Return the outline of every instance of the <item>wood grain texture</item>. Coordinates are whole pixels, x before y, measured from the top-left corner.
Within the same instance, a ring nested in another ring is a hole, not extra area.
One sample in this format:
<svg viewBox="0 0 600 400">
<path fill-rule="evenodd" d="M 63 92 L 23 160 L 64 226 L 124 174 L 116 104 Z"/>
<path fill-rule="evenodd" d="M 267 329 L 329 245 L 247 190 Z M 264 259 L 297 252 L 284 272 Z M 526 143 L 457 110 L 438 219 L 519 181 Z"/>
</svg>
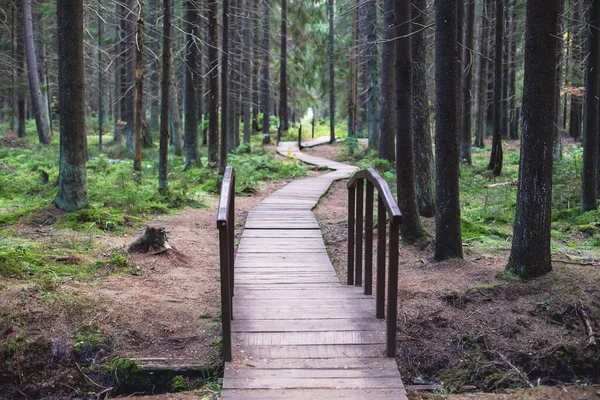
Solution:
<svg viewBox="0 0 600 400">
<path fill-rule="evenodd" d="M 232 343 L 233 361 L 225 365 L 222 399 L 400 399 L 407 399 L 395 359 L 386 357 L 386 325 L 384 320 L 376 318 L 375 298 L 363 294 L 362 288 L 341 285 L 329 259 L 317 221 L 311 211 L 334 181 L 346 178 L 355 171 L 354 167 L 301 153 L 295 143 L 279 143 L 278 152 L 285 156 L 292 155 L 304 162 L 326 167 L 335 171 L 318 177 L 294 181 L 274 193 L 249 212 L 235 262 L 235 296 L 233 300 Z"/>
</svg>

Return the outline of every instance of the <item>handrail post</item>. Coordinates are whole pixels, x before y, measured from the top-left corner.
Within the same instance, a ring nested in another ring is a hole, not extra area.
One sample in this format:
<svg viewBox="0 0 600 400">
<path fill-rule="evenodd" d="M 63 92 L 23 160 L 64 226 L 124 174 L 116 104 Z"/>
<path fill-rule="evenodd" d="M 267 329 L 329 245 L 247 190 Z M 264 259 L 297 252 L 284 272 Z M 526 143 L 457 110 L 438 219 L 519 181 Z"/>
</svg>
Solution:
<svg viewBox="0 0 600 400">
<path fill-rule="evenodd" d="M 365 268 L 364 291 L 365 295 L 372 295 L 372 277 L 373 273 L 372 269 L 373 261 L 373 216 L 374 212 L 373 208 L 374 198 L 374 187 L 371 181 L 367 180 L 366 183 L 366 199 L 365 222 Z"/>
<path fill-rule="evenodd" d="M 364 196 L 364 180 L 360 178 L 357 182 L 356 199 L 357 199 L 356 206 L 356 244 L 355 249 L 356 253 L 355 258 L 355 286 L 362 286 L 362 268 L 363 234 Z"/>
<path fill-rule="evenodd" d="M 398 301 L 397 297 L 398 285 L 398 269 L 399 247 L 399 224 L 392 219 L 390 223 L 389 261 L 388 288 L 387 319 L 387 337 L 386 344 L 388 357 L 396 357 L 396 340 L 397 318 L 397 305 Z"/>
<path fill-rule="evenodd" d="M 223 346 L 223 360 L 226 362 L 231 360 L 232 356 L 231 341 L 231 327 L 232 311 L 230 287 L 229 260 L 229 227 L 227 223 L 224 223 L 219 229 L 220 255 L 221 292 L 221 310 Z"/>
<path fill-rule="evenodd" d="M 356 191 L 356 187 L 353 186 L 348 189 L 348 254 L 347 277 L 347 285 L 354 285 L 354 263 L 355 231 L 355 209 Z"/>
<path fill-rule="evenodd" d="M 378 196 L 378 217 L 377 250 L 377 265 L 376 288 L 376 317 L 382 320 L 385 316 L 385 287 L 386 265 L 386 245 L 387 233 L 386 212 L 385 203 L 380 193 Z"/>
<path fill-rule="evenodd" d="M 230 287 L 230 294 L 232 298 L 234 295 L 234 259 L 235 237 L 235 174 L 232 174 L 232 180 L 230 192 L 230 207 L 228 211 L 228 226 L 229 230 L 228 234 L 229 246 L 229 265 Z M 233 320 L 233 308 L 230 314 Z M 231 304 L 232 307 L 232 301 Z"/>
</svg>

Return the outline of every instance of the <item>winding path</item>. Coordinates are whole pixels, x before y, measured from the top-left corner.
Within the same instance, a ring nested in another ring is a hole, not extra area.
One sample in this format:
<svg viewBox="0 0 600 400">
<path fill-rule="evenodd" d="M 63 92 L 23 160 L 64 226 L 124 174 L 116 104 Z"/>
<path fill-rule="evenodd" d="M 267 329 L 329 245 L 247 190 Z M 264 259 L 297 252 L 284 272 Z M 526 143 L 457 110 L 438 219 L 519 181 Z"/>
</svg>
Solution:
<svg viewBox="0 0 600 400">
<path fill-rule="evenodd" d="M 222 399 L 385 399 L 407 399 L 395 359 L 385 357 L 385 322 L 375 318 L 375 299 L 371 296 L 365 296 L 360 288 L 341 285 L 329 260 L 316 218 L 311 211 L 334 181 L 348 177 L 356 168 L 348 165 L 302 153 L 294 142 L 281 142 L 277 149 L 279 153 L 315 165 L 327 167 L 335 171 L 316 177 L 294 181 L 272 194 L 249 212 L 235 263 L 234 321 L 232 325 L 233 361 L 225 365 Z"/>
</svg>

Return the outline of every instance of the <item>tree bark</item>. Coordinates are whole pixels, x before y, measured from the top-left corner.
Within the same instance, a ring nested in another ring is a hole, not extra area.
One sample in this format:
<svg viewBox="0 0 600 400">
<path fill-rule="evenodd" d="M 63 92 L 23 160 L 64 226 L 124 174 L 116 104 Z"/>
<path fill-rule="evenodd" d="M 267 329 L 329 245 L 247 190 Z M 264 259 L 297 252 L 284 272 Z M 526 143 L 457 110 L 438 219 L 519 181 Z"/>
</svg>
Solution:
<svg viewBox="0 0 600 400">
<path fill-rule="evenodd" d="M 159 192 L 166 193 L 168 190 L 168 157 L 169 135 L 170 90 L 171 84 L 171 34 L 172 30 L 171 23 L 171 0 L 163 0 L 163 37 L 162 60 L 161 102 L 160 129 L 159 156 L 159 174 L 158 178 L 159 188 Z"/>
<path fill-rule="evenodd" d="M 270 125 L 269 121 L 270 109 L 270 80 L 269 76 L 270 56 L 270 7 L 269 0 L 263 0 L 264 9 L 263 22 L 263 53 L 262 72 L 261 93 L 262 95 L 261 106 L 263 113 L 263 136 L 264 134 L 263 144 L 270 144 Z"/>
<path fill-rule="evenodd" d="M 287 33 L 287 0 L 281 0 L 281 44 L 280 79 L 280 113 L 280 122 L 282 131 L 286 132 L 289 130 L 288 109 L 288 94 L 287 71 L 287 40 L 288 42 Z"/>
<path fill-rule="evenodd" d="M 523 99 L 523 123 L 519 177 L 519 182 L 512 248 L 507 268 L 523 278 L 533 278 L 544 274 L 552 270 L 550 249 L 551 241 L 550 229 L 551 224 L 552 180 L 553 159 L 552 150 L 553 140 L 555 80 L 557 55 L 556 50 L 557 16 L 559 0 L 528 0 L 526 16 L 525 60 Z"/>
<path fill-rule="evenodd" d="M 556 70 L 557 68 L 555 91 L 555 119 L 553 152 L 555 161 L 558 161 L 562 159 L 562 136 L 561 125 L 563 124 L 561 121 L 561 100 L 562 98 L 561 93 L 563 80 L 562 77 L 563 50 L 563 39 L 565 30 L 563 26 L 564 22 L 563 14 L 564 12 L 564 0 L 559 1 L 558 24 L 557 53 L 557 63 Z M 568 71 L 565 65 L 565 73 Z M 516 125 L 518 126 L 518 121 L 516 121 Z"/>
<path fill-rule="evenodd" d="M 377 7 L 376 0 L 370 0 L 366 3 L 367 37 L 367 71 L 368 75 L 367 98 L 367 121 L 368 139 L 369 147 L 377 150 L 379 139 L 377 121 L 377 114 L 379 106 L 377 58 Z"/>
<path fill-rule="evenodd" d="M 396 100 L 396 150 L 397 194 L 398 204 L 403 217 L 400 229 L 404 241 L 411 242 L 424 236 L 424 231 L 420 221 L 416 195 L 414 161 L 413 134 L 412 126 L 413 122 L 412 89 L 411 11 L 410 0 L 395 0 L 395 29 L 396 37 L 395 44 Z"/>
<path fill-rule="evenodd" d="M 198 35 L 197 23 L 198 17 L 195 1 L 191 0 L 186 0 L 186 47 L 185 70 L 185 89 L 184 93 L 185 117 L 184 140 L 185 144 L 186 168 L 188 169 L 195 165 L 199 165 L 200 159 L 198 137 L 198 123 L 197 108 L 196 87 L 195 89 L 197 61 L 198 54 L 195 39 Z"/>
<path fill-rule="evenodd" d="M 135 15 L 134 11 L 134 0 L 127 0 L 124 19 L 126 38 L 126 91 L 125 95 L 126 109 L 126 129 L 127 133 L 126 140 L 126 147 L 129 152 L 134 152 L 135 120 L 135 78 L 134 57 L 136 44 L 134 42 L 134 30 L 133 28 Z"/>
<path fill-rule="evenodd" d="M 219 123 L 219 68 L 218 45 L 217 3 L 217 0 L 208 0 L 208 42 L 209 72 L 209 92 L 208 111 L 209 115 L 208 142 L 208 161 L 210 165 L 214 167 L 218 161 Z"/>
<path fill-rule="evenodd" d="M 99 151 L 102 151 L 103 143 L 103 133 L 105 114 L 104 108 L 103 77 L 103 45 L 104 23 L 101 15 L 98 15 L 97 20 L 97 35 L 98 57 L 98 130 L 99 144 L 98 142 Z"/>
<path fill-rule="evenodd" d="M 586 86 L 585 95 L 585 113 L 583 143 L 583 154 L 581 200 L 580 208 L 582 213 L 597 209 L 597 185 L 598 145 L 599 103 L 598 99 L 600 95 L 599 81 L 600 59 L 600 0 L 591 0 L 591 6 L 588 12 L 588 26 L 586 30 L 588 32 L 587 43 L 587 50 L 585 74 L 585 82 Z"/>
<path fill-rule="evenodd" d="M 32 14 L 31 7 L 31 0 L 23 0 L 22 4 L 24 21 L 24 31 L 25 51 L 31 99 L 32 111 L 35 118 L 39 143 L 45 145 L 50 145 L 50 134 L 48 117 L 46 108 L 43 104 L 42 92 L 40 87 L 33 30 Z"/>
<path fill-rule="evenodd" d="M 83 38 L 83 0 L 57 0 L 58 42 L 58 63 L 60 122 L 60 165 L 58 193 L 56 199 L 57 206 L 64 211 L 71 212 L 85 207 L 88 203 L 86 163 L 88 158 L 87 149 L 87 138 L 85 128 L 85 92 Z"/>
<path fill-rule="evenodd" d="M 427 26 L 427 0 L 412 0 L 412 61 L 413 116 L 415 171 L 416 192 L 420 215 L 424 217 L 434 217 L 435 210 L 434 160 L 430 128 L 429 107 L 427 88 L 427 51 L 426 36 L 424 27 Z"/>
<path fill-rule="evenodd" d="M 458 105 L 456 101 L 458 96 L 457 65 L 456 61 L 459 55 L 457 40 L 457 5 L 455 0 L 437 0 L 435 4 L 435 34 L 436 38 L 435 49 L 436 107 L 435 143 L 436 179 L 436 203 L 437 207 L 436 224 L 435 259 L 439 261 L 451 258 L 462 258 L 462 244 L 460 218 L 459 179 Z"/>
<path fill-rule="evenodd" d="M 121 62 L 120 51 L 121 47 L 120 43 L 121 39 L 120 20 L 119 16 L 120 14 L 120 6 L 118 1 L 115 1 L 114 8 L 114 24 L 115 28 L 114 33 L 114 78 L 113 87 L 114 91 L 113 108 L 113 119 L 114 123 L 113 130 L 113 141 L 120 144 L 122 140 L 120 119 L 122 119 L 121 110 Z"/>
<path fill-rule="evenodd" d="M 463 53 L 463 70 L 465 70 L 463 87 L 462 121 L 461 160 L 465 161 L 468 165 L 472 165 L 471 152 L 472 140 L 471 136 L 472 120 L 472 75 L 474 64 L 473 62 L 474 58 L 472 51 L 474 43 L 474 27 L 475 5 L 474 0 L 467 0 L 466 24 L 465 39 Z"/>
<path fill-rule="evenodd" d="M 482 149 L 485 147 L 485 121 L 486 123 L 485 113 L 487 106 L 487 94 L 486 92 L 488 84 L 488 62 L 485 58 L 488 52 L 490 23 L 488 18 L 489 14 L 490 0 L 483 0 L 481 7 L 480 40 L 478 47 L 479 56 L 478 57 L 478 84 L 477 105 L 476 128 L 476 133 L 475 146 Z"/>
<path fill-rule="evenodd" d="M 228 111 L 229 69 L 229 0 L 223 0 L 222 19 L 222 45 L 221 49 L 222 53 L 221 60 L 221 91 L 222 95 L 221 112 L 221 136 L 219 166 L 219 174 L 224 175 L 227 164 L 228 142 Z"/>
<path fill-rule="evenodd" d="M 573 59 L 571 86 L 575 89 L 583 87 L 583 75 L 580 67 L 583 63 L 583 35 L 580 21 L 582 20 L 583 16 L 582 10 L 583 6 L 583 0 L 579 0 L 573 6 L 573 22 L 571 26 L 572 41 L 571 44 Z M 581 133 L 583 106 L 583 101 L 580 95 L 576 94 L 575 92 L 571 92 L 571 104 L 569 130 L 570 136 L 576 141 L 580 139 Z"/>
<path fill-rule="evenodd" d="M 503 33 L 504 23 L 503 18 L 504 14 L 503 9 L 504 0 L 496 0 L 495 42 L 495 61 L 494 84 L 494 129 L 491 155 L 488 170 L 492 170 L 493 177 L 501 175 L 503 160 L 502 137 L 502 109 L 503 103 L 502 99 L 503 85 Z"/>
<path fill-rule="evenodd" d="M 517 61 L 516 57 L 517 53 L 517 0 L 512 0 L 512 11 L 510 27 L 511 36 L 509 73 L 509 78 L 510 86 L 509 91 L 510 95 L 509 100 L 509 119 L 510 123 L 509 136 L 511 140 L 518 140 L 519 136 L 519 130 L 518 128 L 519 122 L 516 118 L 516 113 L 517 103 L 516 99 L 517 95 L 516 88 L 516 77 Z"/>
<path fill-rule="evenodd" d="M 357 134 L 357 113 L 358 109 L 357 105 L 358 77 L 358 28 L 359 6 L 359 0 L 356 0 L 356 4 L 354 8 L 353 15 L 352 41 L 351 46 L 351 58 L 350 60 L 351 66 L 350 85 L 348 105 L 348 137 L 355 137 Z"/>
<path fill-rule="evenodd" d="M 150 60 L 150 94 L 149 98 L 150 102 L 150 132 L 159 130 L 160 98 L 159 94 L 160 80 L 160 68 L 158 56 L 160 50 L 160 46 L 158 20 L 158 0 L 149 0 L 149 19 L 151 28 L 149 31 L 149 43 L 151 51 Z"/>
<path fill-rule="evenodd" d="M 252 82 L 253 77 L 251 73 L 252 47 L 252 40 L 251 17 L 250 13 L 251 9 L 251 0 L 244 0 L 243 13 L 243 35 L 242 58 L 242 76 L 251 80 L 249 82 L 245 82 L 242 86 L 242 99 L 241 103 L 242 107 L 243 129 L 243 143 L 249 146 L 250 145 L 251 123 L 251 109 L 250 109 L 252 98 L 251 94 Z"/>
<path fill-rule="evenodd" d="M 25 137 L 26 133 L 26 99 L 25 90 L 23 90 L 24 80 L 23 76 L 24 68 L 24 61 L 25 57 L 23 25 L 18 22 L 17 27 L 16 65 L 17 64 L 16 70 L 17 90 L 17 133 L 18 137 Z"/>
<path fill-rule="evenodd" d="M 142 147 L 143 117 L 144 80 L 143 77 L 143 61 L 144 39 L 144 0 L 137 0 L 137 34 L 135 42 L 136 63 L 135 74 L 135 125 L 134 129 L 135 133 L 134 148 L 134 171 L 141 173 L 142 169 Z"/>
<path fill-rule="evenodd" d="M 395 37 L 395 0 L 384 0 L 384 13 L 383 17 L 384 23 L 382 50 L 382 72 L 381 93 L 380 126 L 378 153 L 379 158 L 388 160 L 392 163 L 395 159 L 395 138 L 396 116 L 395 103 L 396 105 L 395 90 L 396 85 L 395 66 L 395 44 L 393 40 Z M 420 109 L 415 103 L 415 114 Z M 418 66 L 415 64 L 415 68 L 414 75 Z"/>
<path fill-rule="evenodd" d="M 330 123 L 330 144 L 335 143 L 335 70 L 335 31 L 334 21 L 335 7 L 335 0 L 328 0 L 329 28 L 329 76 L 330 80 L 329 93 Z"/>
</svg>

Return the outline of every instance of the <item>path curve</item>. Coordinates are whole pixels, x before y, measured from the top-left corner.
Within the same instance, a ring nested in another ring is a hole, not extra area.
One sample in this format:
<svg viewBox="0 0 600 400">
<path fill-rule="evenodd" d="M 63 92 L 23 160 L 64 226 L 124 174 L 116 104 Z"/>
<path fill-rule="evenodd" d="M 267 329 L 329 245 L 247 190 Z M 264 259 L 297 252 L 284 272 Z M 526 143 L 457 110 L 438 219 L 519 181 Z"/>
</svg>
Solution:
<svg viewBox="0 0 600 400">
<path fill-rule="evenodd" d="M 235 262 L 235 296 L 233 301 L 234 319 L 232 325 L 233 361 L 225 365 L 222 399 L 397 399 L 407 398 L 394 358 L 385 358 L 385 322 L 375 318 L 375 301 L 373 296 L 365 296 L 360 288 L 341 285 L 327 254 L 319 226 L 312 210 L 334 181 L 346 178 L 357 169 L 349 165 L 301 153 L 294 142 L 281 142 L 277 153 L 314 165 L 328 167 L 334 171 L 317 177 L 293 181 L 264 200 L 249 212 Z"/>
</svg>

